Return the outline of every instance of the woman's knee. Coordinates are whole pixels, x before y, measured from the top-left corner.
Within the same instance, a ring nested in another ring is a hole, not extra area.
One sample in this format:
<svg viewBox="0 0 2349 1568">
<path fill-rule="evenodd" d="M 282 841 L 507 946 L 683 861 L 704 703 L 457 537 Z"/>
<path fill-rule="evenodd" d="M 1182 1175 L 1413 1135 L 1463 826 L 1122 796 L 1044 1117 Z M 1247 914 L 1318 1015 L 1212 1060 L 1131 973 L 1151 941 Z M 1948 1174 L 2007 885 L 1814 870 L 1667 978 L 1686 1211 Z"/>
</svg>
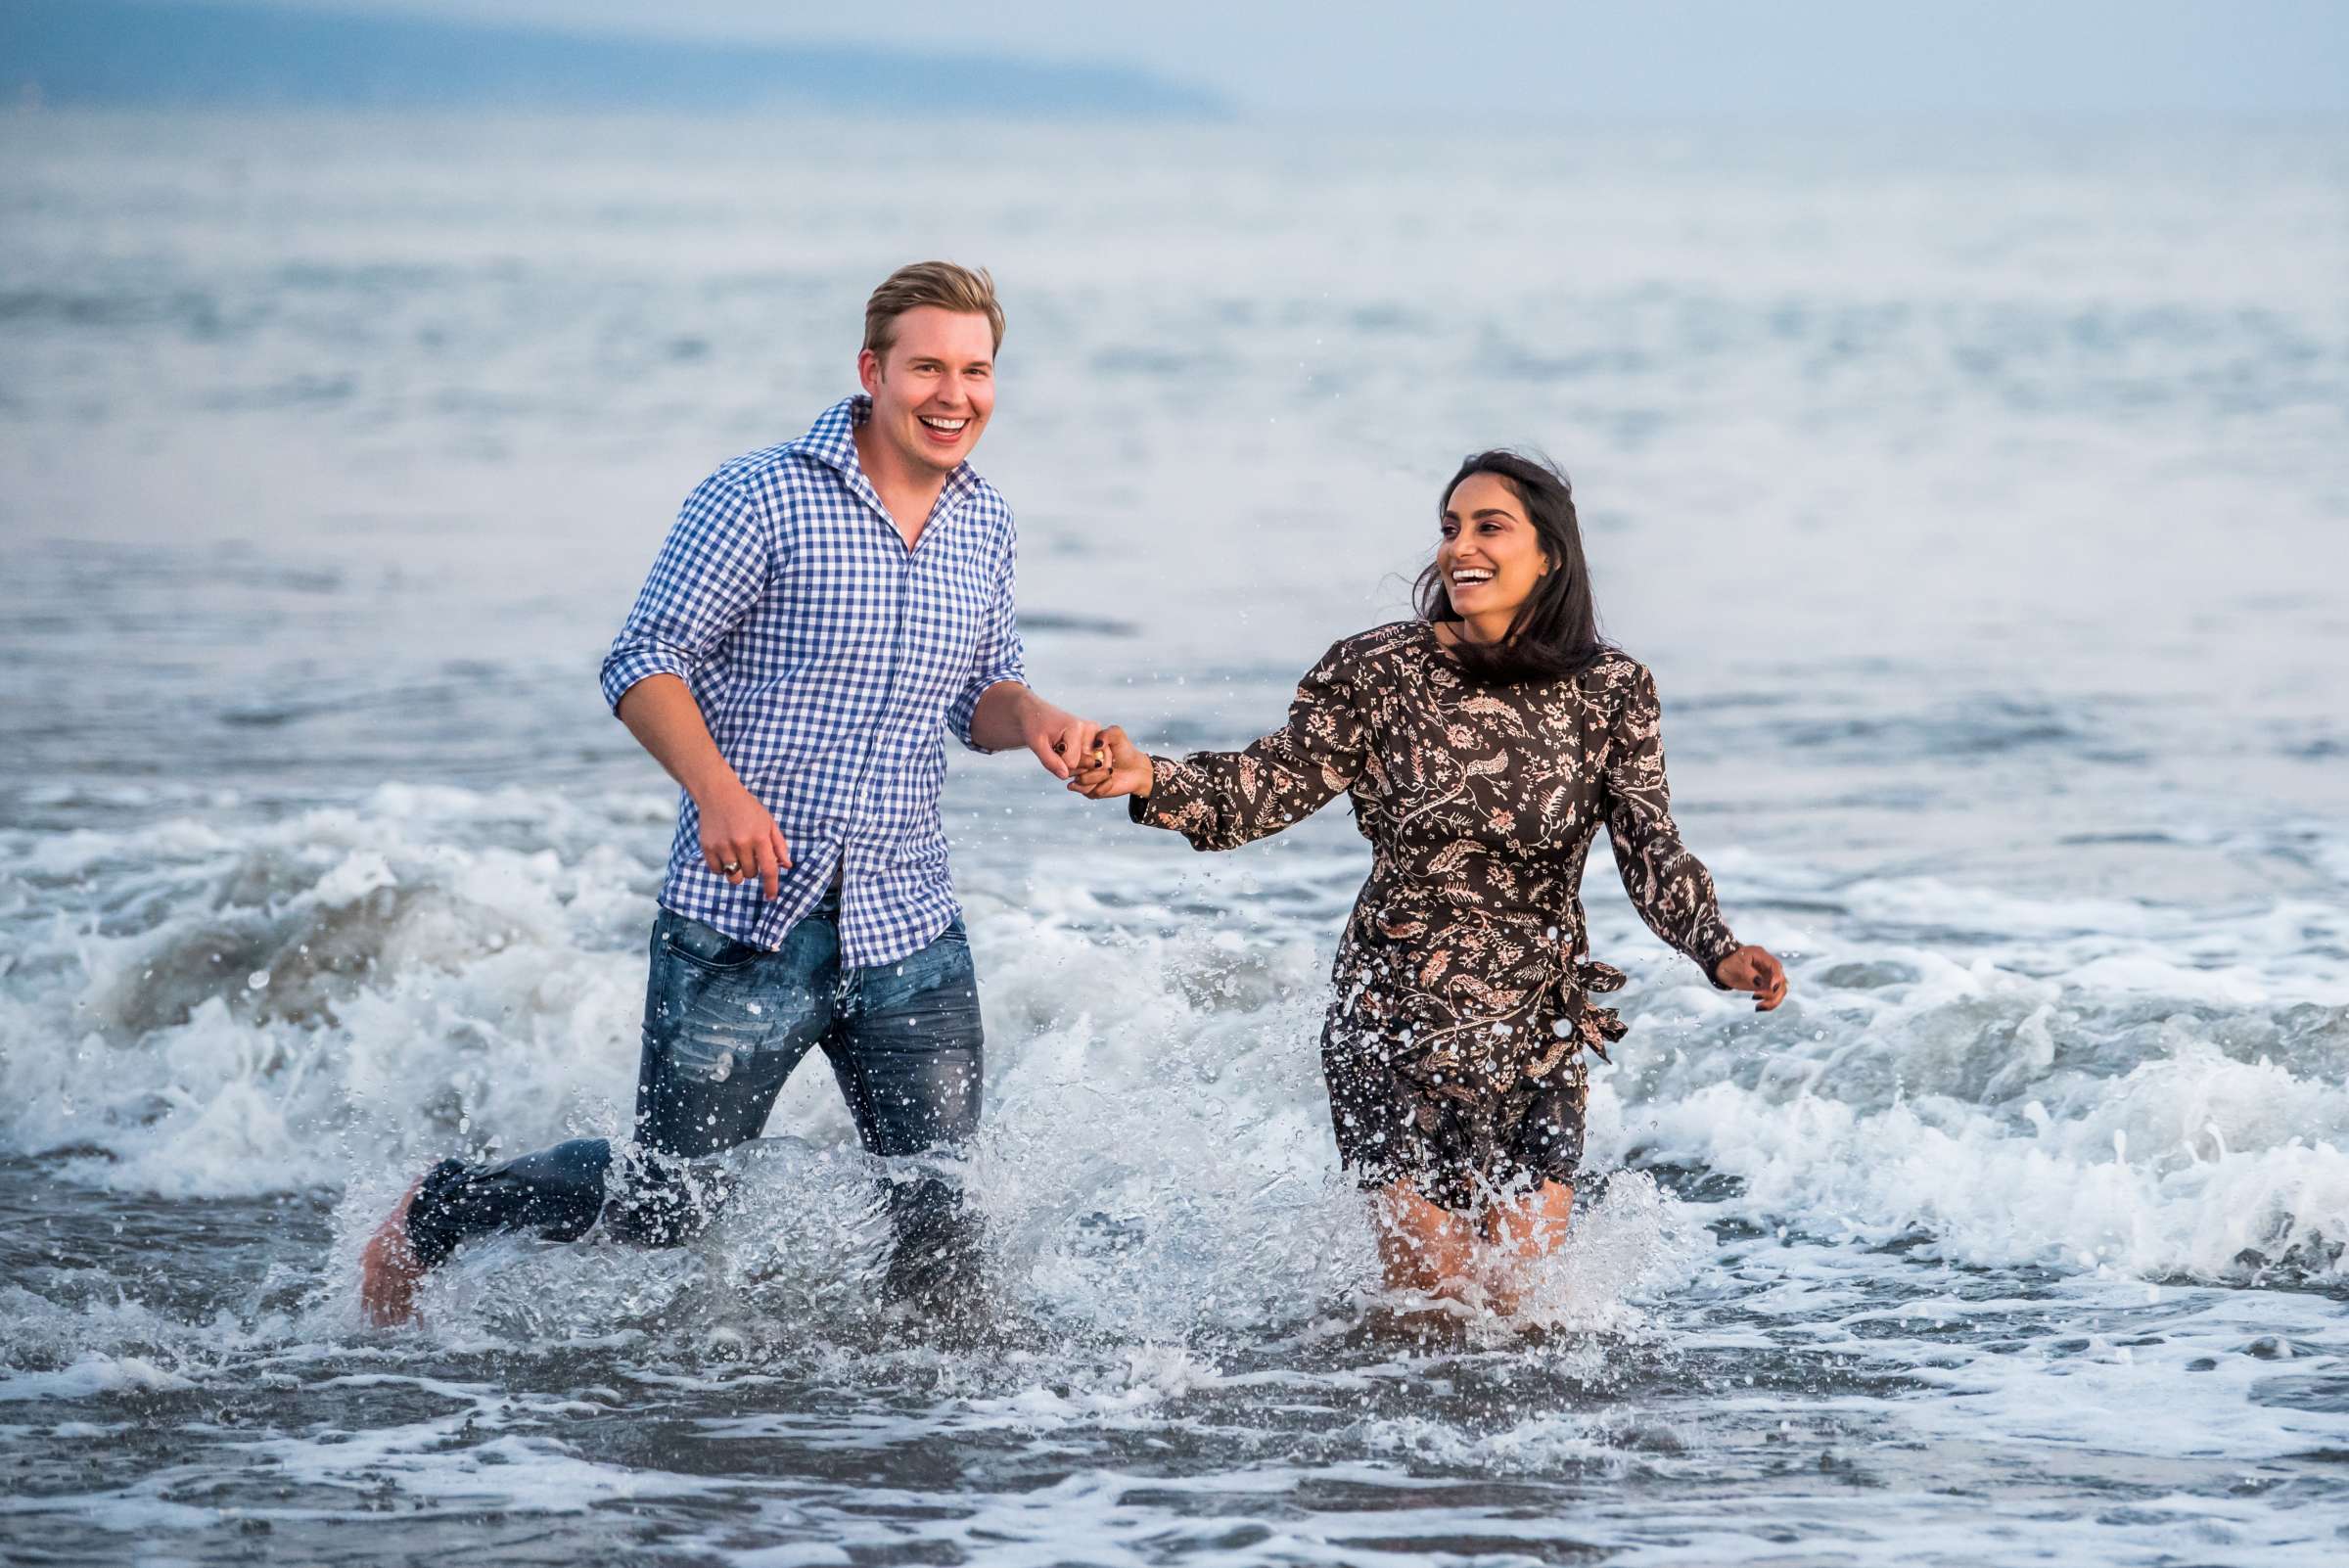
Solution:
<svg viewBox="0 0 2349 1568">
<path fill-rule="evenodd" d="M 1538 1258 L 1554 1251 L 1566 1235 L 1574 1200 L 1574 1186 L 1566 1181 L 1548 1180 L 1527 1193 L 1494 1204 L 1485 1215 L 1485 1234 L 1492 1243 L 1521 1257 Z"/>
<path fill-rule="evenodd" d="M 1475 1235 L 1468 1220 L 1424 1198 L 1406 1184 L 1398 1181 L 1371 1194 L 1381 1258 L 1391 1282 L 1425 1289 L 1463 1274 L 1472 1263 Z"/>
</svg>

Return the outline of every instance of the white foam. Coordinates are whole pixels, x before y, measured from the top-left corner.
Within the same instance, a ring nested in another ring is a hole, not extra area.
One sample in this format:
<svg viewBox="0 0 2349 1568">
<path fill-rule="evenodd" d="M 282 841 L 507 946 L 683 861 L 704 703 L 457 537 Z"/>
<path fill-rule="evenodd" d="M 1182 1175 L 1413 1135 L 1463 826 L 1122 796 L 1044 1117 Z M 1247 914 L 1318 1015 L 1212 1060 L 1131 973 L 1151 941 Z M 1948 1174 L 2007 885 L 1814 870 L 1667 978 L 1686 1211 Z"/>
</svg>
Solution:
<svg viewBox="0 0 2349 1568">
<path fill-rule="evenodd" d="M 0 1400 L 76 1400 L 130 1391 L 161 1391 L 198 1388 L 197 1382 L 137 1356 L 83 1355 L 65 1367 L 44 1371 L 27 1371 L 0 1374 Z"/>
<path fill-rule="evenodd" d="M 1765 1222 L 1879 1239 L 1921 1227 L 1955 1258 L 2227 1277 L 2246 1251 L 2332 1270 L 2349 1236 L 2349 1089 L 2320 1074 L 2330 1053 L 2301 1021 L 2342 1004 L 2339 979 L 2280 940 L 2280 923 L 2314 930 L 2311 909 L 2280 906 L 2222 916 L 2100 902 L 2043 908 L 2017 897 L 1917 880 L 1865 884 L 1850 897 L 1865 918 L 2007 930 L 1964 963 L 1915 944 L 1806 958 L 1786 1013 L 1757 1023 L 1672 959 L 1640 954 L 1627 1005 L 1640 1026 L 1597 1081 L 1590 1129 L 1598 1162 L 1662 1155 L 1740 1177 L 1738 1212 Z M 609 821 L 535 795 L 385 788 L 365 805 L 236 829 L 189 821 L 141 840 L 169 895 L 145 926 L 97 935 L 55 919 L 0 997 L 0 1025 L 12 1040 L 72 1043 L 7 1053 L 4 1147 L 104 1149 L 70 1163 L 77 1180 L 187 1196 L 363 1180 L 368 1194 L 439 1152 L 525 1148 L 617 1126 L 635 1058 L 644 865 L 611 852 Z M 1313 1045 L 1323 996 L 1326 935 L 1134 928 L 1149 906 L 1105 907 L 1082 890 L 1039 882 L 1018 898 L 969 890 L 990 1046 L 988 1131 L 974 1155 L 974 1187 L 1035 1293 L 1082 1314 L 1113 1277 L 1158 1321 L 1207 1324 L 1267 1307 L 1225 1281 L 1273 1278 L 1293 1315 L 1368 1274 L 1368 1231 L 1335 1165 Z M 771 1130 L 836 1145 L 849 1130 L 820 1074 L 806 1073 L 786 1097 Z M 106 876 L 124 841 L 87 832 L 46 844 L 46 876 Z M 1640 941 L 1602 922 L 1602 946 L 1638 955 Z M 2179 937 L 2191 928 L 2201 951 L 2181 962 Z M 1825 980 L 1859 961 L 1856 986 Z"/>
</svg>

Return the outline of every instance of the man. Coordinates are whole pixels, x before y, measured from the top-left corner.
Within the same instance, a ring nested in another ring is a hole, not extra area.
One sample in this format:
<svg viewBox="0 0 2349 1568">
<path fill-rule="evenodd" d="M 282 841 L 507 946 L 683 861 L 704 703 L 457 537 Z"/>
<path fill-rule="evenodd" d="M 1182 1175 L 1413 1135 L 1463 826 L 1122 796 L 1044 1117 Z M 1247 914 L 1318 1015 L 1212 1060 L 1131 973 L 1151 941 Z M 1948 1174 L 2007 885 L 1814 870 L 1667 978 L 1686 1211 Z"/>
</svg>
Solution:
<svg viewBox="0 0 2349 1568">
<path fill-rule="evenodd" d="M 1062 780 L 1092 746 L 1097 729 L 1026 689 L 1014 603 L 1014 527 L 1007 504 L 965 461 L 990 418 L 1003 319 L 989 274 L 932 261 L 895 272 L 869 298 L 857 373 L 865 392 L 826 411 L 804 438 L 725 463 L 690 495 L 603 668 L 603 691 L 620 718 L 682 787 L 678 825 L 654 923 L 632 1139 L 577 1139 L 490 1168 L 444 1160 L 413 1185 L 362 1253 L 362 1308 L 380 1325 L 407 1321 L 417 1281 L 471 1236 L 521 1228 L 568 1241 L 598 1222 L 629 1241 L 674 1245 L 705 1225 L 727 1186 L 707 1159 L 759 1134 L 783 1083 L 811 1045 L 825 1050 L 867 1150 L 892 1157 L 961 1144 L 981 1110 L 982 1038 L 971 956 L 950 884 L 939 803 L 946 728 L 983 753 L 1024 745 Z M 958 1195 L 936 1177 L 906 1177 L 885 1188 L 898 1241 L 890 1280 L 902 1293 L 933 1296 L 970 1252 Z"/>
</svg>

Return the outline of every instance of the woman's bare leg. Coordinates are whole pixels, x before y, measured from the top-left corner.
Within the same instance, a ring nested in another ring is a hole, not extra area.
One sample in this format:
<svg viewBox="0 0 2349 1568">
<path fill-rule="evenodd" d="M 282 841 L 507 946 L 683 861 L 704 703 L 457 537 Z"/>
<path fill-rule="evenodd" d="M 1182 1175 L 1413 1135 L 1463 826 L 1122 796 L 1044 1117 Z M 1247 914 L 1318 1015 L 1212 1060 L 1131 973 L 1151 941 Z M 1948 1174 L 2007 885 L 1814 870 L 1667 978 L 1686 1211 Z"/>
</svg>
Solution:
<svg viewBox="0 0 2349 1568">
<path fill-rule="evenodd" d="M 1483 1236 L 1491 1245 L 1492 1277 L 1490 1299 L 1496 1312 L 1514 1312 L 1522 1293 L 1524 1282 L 1533 1266 L 1553 1253 L 1566 1237 L 1575 1192 L 1570 1182 L 1546 1181 L 1531 1193 L 1515 1200 L 1493 1205 L 1484 1218 Z"/>
<path fill-rule="evenodd" d="M 1477 1304 L 1503 1314 L 1516 1310 L 1530 1268 L 1554 1252 L 1566 1237 L 1575 1193 L 1571 1183 L 1548 1181 L 1524 1197 L 1492 1205 L 1478 1224 L 1422 1197 L 1401 1181 L 1379 1191 L 1371 1199 L 1387 1288 Z"/>
<path fill-rule="evenodd" d="M 1458 1299 L 1471 1280 L 1477 1237 L 1469 1221 L 1421 1197 L 1406 1184 L 1398 1181 L 1376 1192 L 1371 1199 L 1387 1288 Z"/>
</svg>

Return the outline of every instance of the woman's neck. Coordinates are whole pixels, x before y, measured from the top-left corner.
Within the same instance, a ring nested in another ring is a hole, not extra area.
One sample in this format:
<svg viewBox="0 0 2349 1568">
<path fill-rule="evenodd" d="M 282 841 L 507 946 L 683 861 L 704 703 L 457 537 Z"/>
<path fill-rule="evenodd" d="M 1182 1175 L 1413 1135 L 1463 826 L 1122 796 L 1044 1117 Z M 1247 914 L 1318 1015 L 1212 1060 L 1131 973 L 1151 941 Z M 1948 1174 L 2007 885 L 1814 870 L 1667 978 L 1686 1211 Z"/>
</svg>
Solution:
<svg viewBox="0 0 2349 1568">
<path fill-rule="evenodd" d="M 1489 613 L 1473 617 L 1462 617 L 1451 623 L 1454 632 L 1461 640 L 1488 647 L 1497 646 L 1507 638 L 1516 613 L 1512 610 Z"/>
</svg>

